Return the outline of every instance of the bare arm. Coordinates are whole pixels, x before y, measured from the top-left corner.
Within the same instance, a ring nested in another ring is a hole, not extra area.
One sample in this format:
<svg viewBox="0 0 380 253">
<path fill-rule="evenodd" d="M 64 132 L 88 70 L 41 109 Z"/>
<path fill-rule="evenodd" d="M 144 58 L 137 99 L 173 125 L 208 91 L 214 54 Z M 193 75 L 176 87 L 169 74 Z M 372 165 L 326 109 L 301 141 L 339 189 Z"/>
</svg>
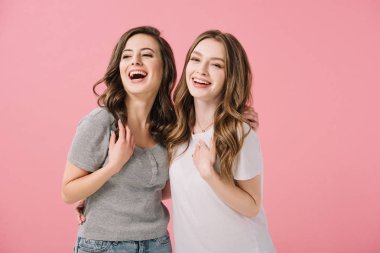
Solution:
<svg viewBox="0 0 380 253">
<path fill-rule="evenodd" d="M 62 197 L 65 202 L 70 204 L 86 198 L 91 195 L 104 185 L 104 183 L 108 181 L 109 178 L 113 176 L 113 171 L 115 171 L 115 168 L 108 167 L 106 166 L 92 173 L 90 173 L 84 170 L 79 168 L 67 161 L 65 169 L 64 174 L 62 185 Z"/>
<path fill-rule="evenodd" d="M 108 164 L 92 173 L 90 173 L 72 164 L 68 161 L 65 168 L 62 184 L 62 188 L 61 192 L 64 202 L 69 203 L 73 203 L 86 198 L 91 195 L 104 185 L 114 174 L 118 173 L 131 156 L 134 148 L 134 142 L 132 134 L 128 127 L 124 127 L 119 120 L 119 137 L 116 142 L 116 137 L 114 132 L 112 132 L 109 147 L 109 160 Z"/>
<path fill-rule="evenodd" d="M 260 210 L 260 204 L 261 200 L 260 195 L 260 176 L 256 176 L 255 178 L 248 180 L 241 181 L 237 181 L 237 186 L 232 183 L 227 183 L 221 180 L 218 174 L 215 173 L 214 175 L 206 180 L 211 187 L 221 200 L 231 208 L 243 215 L 249 217 L 256 217 Z"/>
<path fill-rule="evenodd" d="M 237 185 L 223 181 L 214 169 L 215 159 L 215 148 L 212 143 L 210 150 L 202 140 L 197 145 L 193 157 L 194 163 L 198 170 L 201 176 L 210 186 L 222 201 L 231 208 L 243 215 L 249 217 L 254 217 L 259 213 L 261 201 L 261 186 L 260 175 L 248 180 L 237 181 Z"/>
</svg>

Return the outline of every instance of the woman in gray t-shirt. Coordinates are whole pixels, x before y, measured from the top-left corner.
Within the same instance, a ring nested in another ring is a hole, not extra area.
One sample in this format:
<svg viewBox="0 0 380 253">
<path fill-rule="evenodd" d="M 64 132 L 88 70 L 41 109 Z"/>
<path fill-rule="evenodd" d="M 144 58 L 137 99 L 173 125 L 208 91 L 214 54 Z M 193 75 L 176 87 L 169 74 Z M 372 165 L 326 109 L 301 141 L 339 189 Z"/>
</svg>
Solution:
<svg viewBox="0 0 380 253">
<path fill-rule="evenodd" d="M 168 177 L 166 145 L 167 132 L 176 119 L 169 93 L 176 78 L 176 70 L 172 51 L 168 43 L 160 36 L 160 32 L 152 27 L 138 27 L 129 30 L 121 37 L 114 49 L 106 74 L 94 86 L 94 90 L 100 83 L 105 83 L 106 89 L 98 98 L 99 107 L 93 110 L 80 121 L 69 152 L 62 185 L 62 197 L 66 203 L 73 203 L 86 198 L 85 216 L 87 220 L 79 227 L 77 244 L 75 248 L 76 252 L 147 252 L 171 252 L 171 245 L 167 230 L 169 216 L 168 211 L 161 201 Z"/>
</svg>

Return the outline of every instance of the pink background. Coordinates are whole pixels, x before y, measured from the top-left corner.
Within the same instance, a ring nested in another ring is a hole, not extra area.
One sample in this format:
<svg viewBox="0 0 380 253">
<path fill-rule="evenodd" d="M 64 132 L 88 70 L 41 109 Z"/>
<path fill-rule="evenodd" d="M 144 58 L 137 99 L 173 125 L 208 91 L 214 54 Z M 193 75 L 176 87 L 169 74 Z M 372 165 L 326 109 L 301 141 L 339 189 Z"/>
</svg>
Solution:
<svg viewBox="0 0 380 253">
<path fill-rule="evenodd" d="M 77 228 L 73 207 L 63 203 L 60 196 L 61 179 L 68 149 L 79 119 L 95 107 L 95 99 L 91 90 L 92 86 L 104 73 L 113 47 L 122 33 L 131 27 L 148 24 L 158 27 L 174 48 L 178 69 L 182 69 L 185 53 L 195 37 L 206 29 L 215 28 L 230 32 L 237 36 L 245 47 L 255 74 L 254 89 L 255 105 L 260 115 L 260 133 L 265 161 L 265 205 L 270 231 L 278 252 L 380 252 L 380 206 L 379 103 L 377 99 L 380 92 L 380 2 L 375 0 L 355 1 L 283 1 L 279 0 L 231 1 L 111 1 L 59 1 L 55 0 L 21 1 L 0 0 L 0 65 L 1 73 L 0 110 L 1 118 L 0 173 L 0 252 L 71 252 Z"/>
</svg>

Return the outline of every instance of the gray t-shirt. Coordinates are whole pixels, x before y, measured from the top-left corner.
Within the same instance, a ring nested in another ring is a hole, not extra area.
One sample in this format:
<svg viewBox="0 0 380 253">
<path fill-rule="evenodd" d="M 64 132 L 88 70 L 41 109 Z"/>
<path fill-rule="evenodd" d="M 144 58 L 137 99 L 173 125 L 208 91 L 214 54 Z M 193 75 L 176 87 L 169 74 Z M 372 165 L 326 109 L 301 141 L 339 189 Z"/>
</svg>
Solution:
<svg viewBox="0 0 380 253">
<path fill-rule="evenodd" d="M 120 171 L 112 177 L 97 191 L 86 199 L 86 207 L 85 212 L 86 220 L 84 224 L 79 227 L 78 236 L 89 239 L 114 241 L 145 240 L 161 237 L 166 234 L 169 215 L 167 208 L 161 203 L 162 191 L 168 178 L 167 150 L 157 143 L 154 147 L 145 149 L 135 147 L 133 155 Z M 90 172 L 94 172 L 108 162 L 108 149 L 110 134 L 114 120 L 113 115 L 103 108 L 96 108 L 80 121 L 68 155 L 68 160 L 77 167 Z"/>
</svg>

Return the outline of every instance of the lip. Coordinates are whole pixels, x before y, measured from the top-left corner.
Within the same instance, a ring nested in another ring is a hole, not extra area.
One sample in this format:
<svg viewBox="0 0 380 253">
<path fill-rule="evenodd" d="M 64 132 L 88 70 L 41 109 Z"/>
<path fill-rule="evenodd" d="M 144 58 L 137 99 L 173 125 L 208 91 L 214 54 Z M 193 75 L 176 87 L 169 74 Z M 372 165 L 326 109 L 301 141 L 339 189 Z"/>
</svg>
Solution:
<svg viewBox="0 0 380 253">
<path fill-rule="evenodd" d="M 141 69 L 132 69 L 128 71 L 128 77 L 130 77 L 130 74 L 133 72 L 142 72 L 146 74 L 147 77 L 148 74 L 145 70 Z"/>
<path fill-rule="evenodd" d="M 142 69 L 139 69 L 136 68 L 129 70 L 127 74 L 127 75 L 129 79 L 132 83 L 137 83 L 141 82 L 148 76 L 148 72 Z M 131 75 L 133 72 L 138 72 L 145 75 L 143 78 L 137 79 L 133 79 L 132 80 Z"/>
<path fill-rule="evenodd" d="M 191 77 L 191 81 L 193 85 L 194 86 L 198 88 L 204 88 L 209 87 L 212 83 L 208 80 L 204 78 L 196 76 L 192 76 L 194 77 Z M 198 82 L 197 81 L 197 80 L 205 83 L 205 84 Z"/>
</svg>

